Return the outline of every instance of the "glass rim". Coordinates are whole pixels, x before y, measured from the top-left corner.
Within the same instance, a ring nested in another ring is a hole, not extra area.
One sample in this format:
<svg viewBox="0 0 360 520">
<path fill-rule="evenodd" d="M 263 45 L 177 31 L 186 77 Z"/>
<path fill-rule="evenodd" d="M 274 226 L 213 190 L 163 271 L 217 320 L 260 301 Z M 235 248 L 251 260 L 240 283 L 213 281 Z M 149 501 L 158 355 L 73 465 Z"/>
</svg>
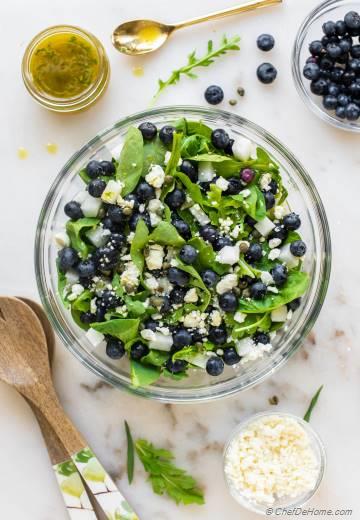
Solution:
<svg viewBox="0 0 360 520">
<path fill-rule="evenodd" d="M 292 50 L 292 76 L 298 93 L 307 107 L 322 120 L 339 129 L 355 133 L 360 133 L 360 122 L 343 121 L 337 118 L 314 102 L 312 95 L 306 87 L 308 80 L 305 81 L 302 74 L 302 68 L 303 64 L 300 63 L 301 53 L 307 33 L 311 25 L 330 7 L 342 4 L 353 3 L 352 0 L 326 0 L 313 8 L 303 21 L 298 30 Z"/>
<path fill-rule="evenodd" d="M 153 398 L 165 402 L 176 402 L 181 403 L 207 401 L 233 395 L 240 391 L 251 387 L 259 383 L 279 369 L 300 346 L 304 338 L 310 331 L 321 309 L 328 288 L 331 266 L 331 244 L 329 228 L 324 208 L 316 188 L 307 172 L 289 150 L 273 136 L 257 125 L 237 115 L 220 110 L 193 106 L 178 106 L 157 108 L 137 113 L 122 119 L 98 134 L 86 144 L 67 161 L 51 185 L 42 207 L 38 221 L 35 240 L 35 270 L 37 283 L 42 303 L 54 328 L 66 346 L 80 361 L 97 375 L 114 386 L 143 397 Z M 313 208 L 316 213 L 316 223 L 319 230 L 322 254 L 319 260 L 320 264 L 319 273 L 314 296 L 304 319 L 298 329 L 287 351 L 278 353 L 276 361 L 262 370 L 261 373 L 251 378 L 242 386 L 236 383 L 236 377 L 213 386 L 193 389 L 156 387 L 151 385 L 146 387 L 133 387 L 123 380 L 110 369 L 83 349 L 79 343 L 71 340 L 69 331 L 66 331 L 66 320 L 56 315 L 56 302 L 50 288 L 46 285 L 46 268 L 44 264 L 46 247 L 43 230 L 47 226 L 49 213 L 62 186 L 70 175 L 70 168 L 100 141 L 113 132 L 138 122 L 148 117 L 161 115 L 175 118 L 180 116 L 197 117 L 211 116 L 247 129 L 265 140 L 269 146 L 274 147 L 296 170 L 302 181 L 302 188 L 308 192 L 313 203 Z"/>
<path fill-rule="evenodd" d="M 34 36 L 27 46 L 24 53 L 21 64 L 21 71 L 24 84 L 30 95 L 42 106 L 50 110 L 58 112 L 74 112 L 86 108 L 95 102 L 104 92 L 108 85 L 110 77 L 110 64 L 104 47 L 98 38 L 90 32 L 77 26 L 73 25 L 62 24 L 48 27 Z M 99 61 L 99 74 L 94 83 L 86 90 L 77 96 L 67 99 L 62 99 L 50 96 L 45 94 L 38 89 L 33 80 L 30 71 L 30 63 L 33 52 L 37 44 L 50 35 L 63 32 L 69 32 L 76 33 L 84 37 L 92 43 L 97 53 Z"/>
<path fill-rule="evenodd" d="M 289 509 L 303 506 L 314 496 L 321 484 L 326 468 L 326 452 L 324 444 L 319 435 L 309 423 L 302 418 L 289 412 L 263 411 L 248 416 L 241 420 L 238 424 L 232 431 L 224 447 L 223 454 L 223 474 L 226 486 L 229 492 L 236 502 L 250 511 L 271 517 L 273 513 L 269 515 L 265 509 L 273 509 L 275 514 L 277 505 L 258 505 L 250 501 L 240 493 L 236 496 L 233 492 L 225 471 L 225 466 L 226 456 L 232 442 L 238 434 L 255 421 L 264 417 L 276 416 L 295 420 L 306 432 L 313 443 L 315 443 L 319 454 L 319 470 L 317 479 L 314 488 L 308 491 L 304 498 L 297 500 L 294 496 L 294 502 L 283 506 L 277 506 L 281 509 Z"/>
</svg>

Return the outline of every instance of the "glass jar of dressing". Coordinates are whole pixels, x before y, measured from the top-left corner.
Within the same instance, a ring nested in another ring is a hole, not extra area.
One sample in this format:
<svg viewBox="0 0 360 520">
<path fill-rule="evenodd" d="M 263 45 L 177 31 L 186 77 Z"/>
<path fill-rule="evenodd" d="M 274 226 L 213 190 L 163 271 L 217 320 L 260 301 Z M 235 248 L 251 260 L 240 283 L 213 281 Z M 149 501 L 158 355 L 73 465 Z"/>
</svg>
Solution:
<svg viewBox="0 0 360 520">
<path fill-rule="evenodd" d="M 92 104 L 102 95 L 106 88 L 109 80 L 110 70 L 109 62 L 104 48 L 97 38 L 89 32 L 74 26 L 64 25 L 48 28 L 37 35 L 29 44 L 25 52 L 22 63 L 22 76 L 27 89 L 34 99 L 44 107 L 57 112 L 73 112 L 87 108 Z"/>
</svg>

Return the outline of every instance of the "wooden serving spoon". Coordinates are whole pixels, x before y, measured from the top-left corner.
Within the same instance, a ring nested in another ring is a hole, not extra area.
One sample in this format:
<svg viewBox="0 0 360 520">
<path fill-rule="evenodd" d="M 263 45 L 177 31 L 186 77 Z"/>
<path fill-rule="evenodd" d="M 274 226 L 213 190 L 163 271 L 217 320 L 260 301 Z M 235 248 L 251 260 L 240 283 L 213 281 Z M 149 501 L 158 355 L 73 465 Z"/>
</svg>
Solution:
<svg viewBox="0 0 360 520">
<path fill-rule="evenodd" d="M 0 297 L 0 378 L 15 388 L 40 411 L 50 427 L 49 433 L 57 444 L 56 437 L 60 442 L 60 448 L 65 450 L 63 462 L 56 466 L 63 491 L 77 500 L 76 506 L 84 497 L 75 468 L 79 471 L 88 487 L 103 510 L 110 517 L 117 515 L 132 520 L 136 520 L 137 516 L 121 494 L 110 477 L 101 465 L 81 435 L 75 428 L 63 410 L 56 395 L 52 382 L 45 334 L 40 322 L 35 313 L 23 302 L 15 298 L 5 297 Z M 96 518 L 91 507 L 87 502 L 85 493 L 85 501 L 82 508 L 87 509 L 89 514 L 86 518 Z M 56 451 L 56 457 L 60 456 L 60 452 Z"/>
</svg>

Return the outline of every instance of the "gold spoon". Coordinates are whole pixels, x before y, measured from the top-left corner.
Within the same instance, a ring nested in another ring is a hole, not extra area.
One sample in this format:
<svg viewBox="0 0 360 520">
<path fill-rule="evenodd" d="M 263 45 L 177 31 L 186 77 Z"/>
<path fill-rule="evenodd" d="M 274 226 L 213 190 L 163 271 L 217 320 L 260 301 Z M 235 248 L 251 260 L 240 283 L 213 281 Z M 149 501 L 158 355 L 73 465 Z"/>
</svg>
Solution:
<svg viewBox="0 0 360 520">
<path fill-rule="evenodd" d="M 172 33 L 176 30 L 203 22 L 241 13 L 268 6 L 274 5 L 282 2 L 282 0 L 251 0 L 239 6 L 230 8 L 192 19 L 174 24 L 165 24 L 151 20 L 136 20 L 127 22 L 120 25 L 115 29 L 112 35 L 112 42 L 115 48 L 119 51 L 129 55 L 139 55 L 149 53 L 154 51 L 161 47 Z"/>
</svg>

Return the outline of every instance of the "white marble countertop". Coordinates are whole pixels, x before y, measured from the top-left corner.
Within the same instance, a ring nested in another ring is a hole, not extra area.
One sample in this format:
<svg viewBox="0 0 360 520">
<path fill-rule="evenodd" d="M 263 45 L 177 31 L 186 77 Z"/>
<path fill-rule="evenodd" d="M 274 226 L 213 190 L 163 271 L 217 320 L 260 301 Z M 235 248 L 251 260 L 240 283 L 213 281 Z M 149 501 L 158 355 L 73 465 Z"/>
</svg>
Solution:
<svg viewBox="0 0 360 520">
<path fill-rule="evenodd" d="M 222 451 L 224 443 L 239 420 L 251 413 L 268 409 L 276 409 L 302 415 L 313 393 L 323 383 L 324 391 L 311 421 L 326 445 L 328 465 L 322 487 L 309 506 L 321 509 L 353 509 L 353 518 L 360 518 L 359 477 L 359 378 L 360 360 L 358 352 L 360 301 L 357 293 L 360 283 L 358 260 L 360 252 L 356 223 L 359 219 L 360 157 L 359 136 L 342 132 L 325 125 L 304 107 L 295 90 L 290 71 L 291 47 L 299 24 L 316 2 L 312 0 L 285 0 L 283 6 L 182 31 L 161 51 L 147 58 L 130 59 L 115 52 L 108 40 L 112 29 L 120 21 L 142 16 L 171 21 L 186 18 L 231 4 L 231 0 L 183 0 L 177 3 L 166 0 L 143 1 L 93 0 L 30 0 L 11 0 L 0 5 L 0 37 L 2 53 L 0 153 L 2 167 L 0 197 L 1 293 L 37 296 L 33 265 L 33 242 L 36 222 L 43 199 L 51 182 L 67 158 L 98 131 L 125 115 L 146 108 L 159 76 L 164 78 L 175 65 L 181 65 L 192 48 L 205 49 L 207 39 L 238 33 L 242 36 L 241 51 L 200 72 L 198 80 L 183 79 L 177 87 L 169 88 L 159 100 L 159 104 L 204 104 L 203 91 L 211 82 L 223 85 L 227 100 L 236 96 L 237 85 L 245 86 L 246 96 L 233 108 L 225 101 L 221 106 L 247 117 L 271 131 L 290 147 L 312 175 L 323 199 L 330 222 L 334 252 L 331 283 L 326 302 L 314 329 L 302 348 L 280 371 L 259 386 L 230 399 L 202 405 L 165 405 L 136 398 L 105 385 L 76 361 L 60 344 L 57 349 L 54 369 L 56 386 L 64 407 L 138 512 L 142 520 L 236 519 L 250 520 L 257 517 L 240 508 L 227 492 L 222 476 Z M 36 105 L 24 89 L 20 73 L 20 61 L 27 42 L 41 29 L 59 23 L 77 24 L 95 33 L 105 44 L 111 61 L 112 77 L 108 92 L 99 103 L 87 112 L 71 116 L 53 114 Z M 1 465 L 0 478 L 1 518 L 12 520 L 65 520 L 66 514 L 54 480 L 46 449 L 33 415 L 25 402 L 11 389 L 0 383 L 0 420 Z M 176 453 L 177 462 L 195 475 L 206 490 L 206 506 L 177 507 L 166 498 L 153 494 L 141 467 L 137 463 L 134 484 L 129 488 L 126 477 L 123 421 L 126 417 L 135 436 L 144 436 L 161 446 L 170 446 Z M 258 84 L 255 75 L 257 63 L 272 60 L 280 72 L 276 83 L 269 87 Z M 263 54 L 256 49 L 255 38 L 262 32 L 273 32 L 277 43 L 271 54 Z M 48 155 L 44 146 L 50 140 L 60 146 L 57 155 Z M 20 162 L 16 151 L 21 145 L 29 150 L 29 159 Z M 146 74 L 141 78 L 134 78 L 132 67 L 142 65 Z M 271 406 L 267 400 L 275 394 L 279 397 L 278 407 Z"/>
</svg>

